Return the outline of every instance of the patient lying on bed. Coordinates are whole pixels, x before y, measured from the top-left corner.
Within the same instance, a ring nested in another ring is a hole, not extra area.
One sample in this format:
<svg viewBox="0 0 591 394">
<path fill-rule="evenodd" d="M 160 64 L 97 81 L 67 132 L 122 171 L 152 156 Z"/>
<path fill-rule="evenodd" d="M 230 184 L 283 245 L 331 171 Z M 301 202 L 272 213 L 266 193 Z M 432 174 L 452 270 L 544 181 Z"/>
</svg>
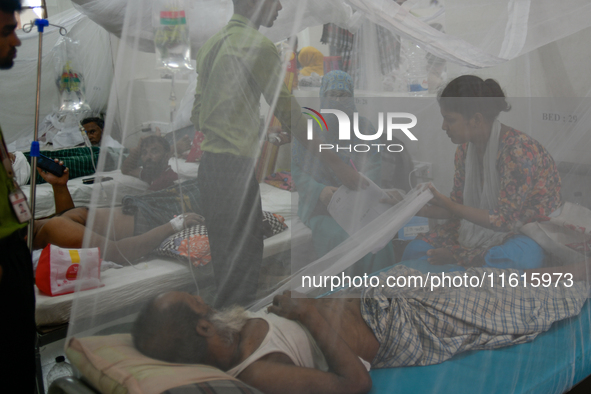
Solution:
<svg viewBox="0 0 591 394">
<path fill-rule="evenodd" d="M 536 275 L 552 273 L 551 278 L 556 278 L 561 272 L 563 280 L 555 287 L 501 286 L 499 274 L 518 274 L 516 270 L 469 268 L 466 275 L 481 278 L 483 273 L 493 273 L 494 286 L 488 282 L 481 287 L 436 288 L 432 291 L 421 288 L 377 286 L 364 290 L 359 299 L 342 298 L 320 299 L 294 298 L 287 292 L 274 298 L 273 303 L 267 310 L 252 314 L 238 308 L 216 311 L 204 303 L 201 298 L 178 292 L 165 293 L 150 301 L 139 314 L 132 331 L 135 346 L 147 356 L 174 363 L 207 364 L 221 369 L 266 393 L 298 393 L 302 392 L 347 393 L 367 392 L 371 387 L 371 379 L 364 365 L 370 363 L 373 368 L 437 364 L 467 350 L 491 349 L 530 341 L 555 322 L 578 314 L 589 293 L 587 282 L 587 266 L 583 263 L 571 266 L 525 270 L 529 284 Z M 382 284 L 390 277 L 427 278 L 416 271 L 403 266 L 395 266 L 379 276 Z"/>
<path fill-rule="evenodd" d="M 195 212 L 177 216 L 171 215 L 167 221 L 142 227 L 145 231 L 138 233 L 136 226 L 136 215 L 124 214 L 121 208 L 98 208 L 91 229 L 91 235 L 88 247 L 99 247 L 103 259 L 119 263 L 135 260 L 147 254 L 161 244 L 165 239 L 186 227 L 203 224 L 203 218 Z M 34 236 L 33 245 L 34 249 L 41 249 L 50 244 L 65 248 L 81 248 L 87 227 L 88 207 L 75 207 L 67 187 L 69 176 L 67 169 L 61 177 L 45 172 L 38 167 L 39 174 L 53 187 L 57 215 L 53 218 L 34 221 Z"/>
</svg>

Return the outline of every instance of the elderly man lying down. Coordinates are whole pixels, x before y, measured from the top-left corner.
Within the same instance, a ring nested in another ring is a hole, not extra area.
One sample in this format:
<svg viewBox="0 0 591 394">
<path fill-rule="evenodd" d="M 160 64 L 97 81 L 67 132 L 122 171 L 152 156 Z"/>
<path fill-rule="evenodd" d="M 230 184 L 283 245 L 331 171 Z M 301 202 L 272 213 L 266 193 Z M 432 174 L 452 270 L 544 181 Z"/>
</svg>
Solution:
<svg viewBox="0 0 591 394">
<path fill-rule="evenodd" d="M 88 247 L 100 247 L 102 259 L 120 263 L 135 260 L 147 254 L 162 243 L 165 239 L 184 228 L 203 223 L 203 219 L 200 215 L 193 213 L 166 218 L 166 222 L 156 223 L 145 223 L 137 218 L 137 214 L 125 214 L 121 208 L 98 208 L 96 214 Z M 88 212 L 88 207 L 75 207 L 67 186 L 69 176 L 67 168 L 61 178 L 38 168 L 39 174 L 53 187 L 57 216 L 47 219 L 35 220 L 33 245 L 34 249 L 42 249 L 49 244 L 65 248 L 81 248 L 87 224 Z M 142 230 L 140 234 L 138 227 Z"/>
<path fill-rule="evenodd" d="M 171 292 L 160 295 L 147 304 L 137 318 L 132 333 L 135 346 L 147 356 L 175 363 L 201 363 L 217 367 L 266 393 L 350 393 L 367 392 L 371 387 L 371 379 L 364 364 L 377 368 L 437 364 L 467 350 L 490 349 L 531 341 L 540 333 L 549 329 L 552 323 L 578 314 L 589 293 L 587 282 L 587 266 L 583 263 L 567 267 L 531 269 L 522 274 L 516 270 L 470 268 L 465 272 L 449 274 L 486 279 L 482 287 L 438 288 L 421 287 L 413 288 L 375 287 L 364 290 L 359 298 L 332 298 L 318 299 L 294 298 L 288 293 L 275 297 L 272 306 L 256 313 L 248 313 L 239 308 L 217 311 L 212 309 L 200 299 L 187 293 Z M 425 281 L 427 276 L 404 266 L 396 266 L 379 276 L 383 285 L 389 277 L 420 277 Z M 506 280 L 511 276 L 527 279 L 527 287 L 521 282 L 511 287 Z M 544 274 L 545 284 L 555 278 L 555 285 L 531 287 Z"/>
</svg>

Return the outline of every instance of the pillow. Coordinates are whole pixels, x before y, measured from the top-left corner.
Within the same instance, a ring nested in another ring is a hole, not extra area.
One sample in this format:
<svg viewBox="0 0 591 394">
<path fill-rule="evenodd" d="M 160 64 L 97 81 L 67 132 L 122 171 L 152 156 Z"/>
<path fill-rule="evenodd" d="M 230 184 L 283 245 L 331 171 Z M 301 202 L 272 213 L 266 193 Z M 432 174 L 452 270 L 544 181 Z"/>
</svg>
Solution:
<svg viewBox="0 0 591 394">
<path fill-rule="evenodd" d="M 159 255 L 176 258 L 184 262 L 188 260 L 196 267 L 203 266 L 209 263 L 211 259 L 207 230 L 206 226 L 201 225 L 197 225 L 178 232 L 165 240 L 154 252 Z M 262 225 L 264 238 L 268 238 L 287 229 L 284 218 L 280 215 L 265 211 L 263 211 L 263 220 Z"/>
<path fill-rule="evenodd" d="M 184 393 L 260 393 L 252 388 L 239 381 L 217 368 L 203 365 L 173 364 L 149 358 L 140 353 L 133 345 L 131 334 L 116 334 L 115 335 L 78 338 L 72 338 L 66 348 L 66 354 L 71 363 L 78 369 L 88 382 L 102 393 L 134 393 L 155 394 L 165 392 L 176 393 L 180 387 L 194 389 L 196 391 L 180 391 Z M 240 391 L 243 387 L 247 390 Z"/>
</svg>

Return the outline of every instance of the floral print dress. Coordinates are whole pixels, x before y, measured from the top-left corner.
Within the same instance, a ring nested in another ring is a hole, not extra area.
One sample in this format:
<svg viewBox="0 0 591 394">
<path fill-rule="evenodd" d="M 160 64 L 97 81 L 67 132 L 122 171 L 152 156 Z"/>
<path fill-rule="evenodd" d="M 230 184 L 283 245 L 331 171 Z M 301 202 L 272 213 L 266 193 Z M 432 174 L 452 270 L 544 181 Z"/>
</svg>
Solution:
<svg viewBox="0 0 591 394">
<path fill-rule="evenodd" d="M 515 234 L 519 227 L 530 222 L 542 220 L 563 204 L 560 193 L 561 183 L 556 165 L 552 157 L 540 143 L 523 133 L 513 129 L 509 130 L 501 136 L 496 162 L 496 166 L 500 179 L 500 190 L 496 209 L 489 210 L 489 220 L 494 230 L 507 232 L 506 240 Z M 483 266 L 485 256 L 489 248 L 484 247 L 471 249 L 462 247 L 458 242 L 460 222 L 460 218 L 453 218 L 441 225 L 437 225 L 431 232 L 418 235 L 416 239 L 425 241 L 436 248 L 444 247 L 450 250 L 460 266 Z M 465 164 L 468 144 L 463 144 L 457 148 L 455 156 L 455 168 L 454 183 L 450 197 L 456 203 L 463 204 L 463 195 L 465 180 Z"/>
</svg>

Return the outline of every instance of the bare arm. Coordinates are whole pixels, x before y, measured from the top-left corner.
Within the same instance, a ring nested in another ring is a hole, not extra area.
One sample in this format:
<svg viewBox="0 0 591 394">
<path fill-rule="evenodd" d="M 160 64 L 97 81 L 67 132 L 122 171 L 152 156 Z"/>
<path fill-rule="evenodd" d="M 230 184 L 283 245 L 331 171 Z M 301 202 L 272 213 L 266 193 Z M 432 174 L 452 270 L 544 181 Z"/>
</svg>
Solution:
<svg viewBox="0 0 591 394">
<path fill-rule="evenodd" d="M 99 234 L 92 232 L 88 247 L 99 247 L 103 259 L 119 263 L 124 263 L 128 261 L 133 261 L 147 254 L 160 245 L 163 240 L 176 233 L 171 224 L 167 223 L 146 233 L 116 241 L 110 240 Z M 48 243 L 64 248 L 82 248 L 86 226 L 63 216 L 50 219 L 35 236 L 34 243 L 34 249 L 43 249 Z M 201 216 L 194 214 L 187 214 L 184 226 L 189 227 L 201 223 Z"/>
<path fill-rule="evenodd" d="M 121 171 L 123 174 L 132 176 L 138 178 L 140 177 L 141 171 L 139 164 L 141 153 L 141 139 L 137 146 L 131 150 L 129 155 L 127 157 L 123 162 L 121 167 Z"/>
<path fill-rule="evenodd" d="M 66 168 L 62 176 L 58 177 L 38 167 L 36 168 L 40 176 L 52 186 L 54 195 L 55 209 L 58 214 L 75 207 L 75 206 L 68 188 L 67 183 L 69 179 L 69 169 Z M 64 163 L 55 159 L 56 163 L 62 165 Z"/>
<path fill-rule="evenodd" d="M 425 217 L 433 219 L 450 219 L 454 216 L 452 214 L 449 210 L 433 205 L 426 205 L 422 208 L 421 208 L 417 214 L 417 216 Z"/>
<path fill-rule="evenodd" d="M 280 296 L 276 296 L 273 303 L 268 311 L 289 319 L 300 321 L 310 332 L 325 356 L 330 368 L 329 373 L 310 368 L 299 367 L 288 364 L 266 361 L 257 361 L 239 375 L 241 379 L 266 393 L 319 393 L 323 394 L 338 393 L 361 393 L 368 392 L 371 388 L 371 378 L 361 362 L 344 341 L 329 325 L 310 300 L 301 298 L 291 298 L 291 293 L 287 292 Z"/>
<path fill-rule="evenodd" d="M 480 209 L 463 205 L 453 201 L 452 199 L 440 193 L 434 186 L 430 185 L 429 188 L 435 197 L 429 202 L 437 208 L 439 208 L 438 212 L 443 213 L 444 210 L 448 211 L 450 216 L 448 217 L 439 217 L 427 216 L 430 217 L 440 219 L 449 218 L 453 215 L 471 222 L 488 229 L 494 228 L 491 225 L 489 215 L 489 211 L 485 209 Z"/>
<path fill-rule="evenodd" d="M 258 85 L 262 87 L 262 92 L 267 102 L 271 104 L 274 98 L 278 84 L 282 84 L 274 111 L 275 116 L 281 121 L 284 130 L 290 132 L 305 147 L 311 152 L 316 155 L 327 165 L 331 168 L 342 183 L 349 188 L 355 190 L 360 187 L 365 188 L 370 184 L 352 168 L 346 164 L 333 152 L 326 150 L 320 152 L 319 146 L 322 141 L 313 136 L 312 140 L 307 140 L 307 123 L 302 114 L 302 109 L 284 84 L 281 74 L 282 64 L 276 48 L 270 43 L 264 47 L 257 57 L 251 69 L 251 73 Z"/>
</svg>

